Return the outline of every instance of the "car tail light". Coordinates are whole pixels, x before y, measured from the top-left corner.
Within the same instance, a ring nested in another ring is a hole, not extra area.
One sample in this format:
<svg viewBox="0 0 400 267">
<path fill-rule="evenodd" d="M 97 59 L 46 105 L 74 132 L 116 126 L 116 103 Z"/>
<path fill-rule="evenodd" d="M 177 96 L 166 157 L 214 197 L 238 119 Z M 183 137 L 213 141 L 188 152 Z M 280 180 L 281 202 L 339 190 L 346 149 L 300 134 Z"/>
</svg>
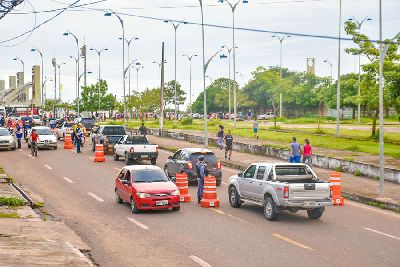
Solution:
<svg viewBox="0 0 400 267">
<path fill-rule="evenodd" d="M 193 166 L 192 162 L 188 162 L 186 166 L 187 169 L 191 170 L 193 167 Z"/>
<path fill-rule="evenodd" d="M 159 147 L 157 145 L 156 150 L 157 155 L 159 152 Z"/>
<path fill-rule="evenodd" d="M 222 167 L 222 166 L 221 162 L 217 162 L 216 165 L 216 166 L 217 169 L 221 169 Z"/>
<path fill-rule="evenodd" d="M 283 194 L 284 192 L 284 198 L 287 199 L 289 198 L 289 187 L 285 186 L 287 187 L 284 187 Z"/>
<path fill-rule="evenodd" d="M 134 153 L 134 147 L 131 147 L 130 149 L 130 153 Z"/>
<path fill-rule="evenodd" d="M 332 198 L 333 194 L 333 189 L 331 185 L 330 187 L 330 198 Z"/>
</svg>

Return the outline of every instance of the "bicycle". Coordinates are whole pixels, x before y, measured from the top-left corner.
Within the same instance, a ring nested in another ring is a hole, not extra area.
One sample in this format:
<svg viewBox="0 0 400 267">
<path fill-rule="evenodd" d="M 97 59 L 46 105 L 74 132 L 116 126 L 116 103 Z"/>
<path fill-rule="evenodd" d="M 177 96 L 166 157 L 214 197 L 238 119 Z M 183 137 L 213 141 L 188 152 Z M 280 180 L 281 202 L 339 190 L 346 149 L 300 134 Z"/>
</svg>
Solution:
<svg viewBox="0 0 400 267">
<path fill-rule="evenodd" d="M 37 157 L 38 150 L 37 146 L 37 142 L 32 142 L 31 147 L 32 156 L 35 157 Z"/>
</svg>

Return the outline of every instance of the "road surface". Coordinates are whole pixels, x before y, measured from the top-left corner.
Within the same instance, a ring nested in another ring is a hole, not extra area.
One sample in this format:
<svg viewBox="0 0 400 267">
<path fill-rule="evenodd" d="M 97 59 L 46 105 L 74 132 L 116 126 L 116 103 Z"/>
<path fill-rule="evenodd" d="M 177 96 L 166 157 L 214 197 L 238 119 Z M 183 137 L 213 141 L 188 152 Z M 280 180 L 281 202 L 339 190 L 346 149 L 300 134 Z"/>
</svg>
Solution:
<svg viewBox="0 0 400 267">
<path fill-rule="evenodd" d="M 218 196 L 221 201 L 221 207 L 217 209 L 207 209 L 199 207 L 195 202 L 183 203 L 180 212 L 164 211 L 132 214 L 128 204 L 118 205 L 115 200 L 114 189 L 114 180 L 119 171 L 124 165 L 123 161 L 115 162 L 110 155 L 105 163 L 94 163 L 91 158 L 94 154 L 86 145 L 81 155 L 69 150 L 63 150 L 61 141 L 58 150 L 40 150 L 37 158 L 31 158 L 25 142 L 22 149 L 12 152 L 0 151 L 0 166 L 5 167 L 6 172 L 34 192 L 42 196 L 45 201 L 45 209 L 57 220 L 61 220 L 77 232 L 92 249 L 91 254 L 95 262 L 103 266 L 356 266 L 400 266 L 400 215 L 347 201 L 345 207 L 328 207 L 321 220 L 310 220 L 304 211 L 293 214 L 285 211 L 275 223 L 264 220 L 262 207 L 255 204 L 245 204 L 239 209 L 231 208 L 228 201 L 227 188 L 227 180 L 237 171 L 227 168 L 223 168 L 223 182 L 218 189 Z M 161 150 L 157 165 L 161 167 L 171 153 Z M 195 200 L 197 186 L 191 185 L 189 191 Z"/>
</svg>

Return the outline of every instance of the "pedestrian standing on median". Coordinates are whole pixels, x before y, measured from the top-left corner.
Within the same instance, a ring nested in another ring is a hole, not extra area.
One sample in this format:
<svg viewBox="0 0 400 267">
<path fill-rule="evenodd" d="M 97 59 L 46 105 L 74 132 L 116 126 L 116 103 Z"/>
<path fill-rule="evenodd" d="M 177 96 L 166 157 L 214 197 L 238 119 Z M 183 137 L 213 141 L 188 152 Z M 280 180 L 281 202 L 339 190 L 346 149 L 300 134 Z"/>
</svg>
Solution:
<svg viewBox="0 0 400 267">
<path fill-rule="evenodd" d="M 254 137 L 258 139 L 258 129 L 259 125 L 257 119 L 258 118 L 255 118 L 253 124 L 253 129 Z"/>
<path fill-rule="evenodd" d="M 293 137 L 292 142 L 290 145 L 290 163 L 300 163 L 300 157 L 301 147 L 299 143 L 297 143 L 296 138 L 297 137 Z"/>
<path fill-rule="evenodd" d="M 21 149 L 21 140 L 23 136 L 23 133 L 22 128 L 18 123 L 16 127 L 16 131 L 17 145 L 18 145 L 17 148 L 20 149 Z"/>
<path fill-rule="evenodd" d="M 218 145 L 220 148 L 220 150 L 222 150 L 224 145 L 223 142 L 224 144 L 224 127 L 221 125 L 219 125 L 219 129 L 217 135 L 218 141 Z"/>
<path fill-rule="evenodd" d="M 302 163 L 306 163 L 311 169 L 312 167 L 312 147 L 308 139 L 305 139 L 304 142 L 303 150 L 303 154 Z M 307 164 L 306 162 L 307 160 Z"/>
<path fill-rule="evenodd" d="M 231 134 L 231 130 L 228 130 L 228 134 L 224 136 L 225 144 L 225 159 L 227 159 L 227 157 L 230 161 L 231 159 L 233 147 L 233 136 Z"/>
<path fill-rule="evenodd" d="M 82 142 L 82 140 L 83 136 L 82 131 L 80 123 L 76 129 L 75 134 L 76 143 L 77 153 L 81 153 L 81 150 L 80 150 Z"/>
<path fill-rule="evenodd" d="M 196 164 L 196 168 L 198 185 L 197 195 L 198 199 L 198 205 L 203 197 L 204 187 L 204 182 L 205 176 L 209 175 L 208 174 L 207 170 L 207 166 L 205 162 L 204 161 L 204 156 L 202 155 L 200 155 Z"/>
</svg>

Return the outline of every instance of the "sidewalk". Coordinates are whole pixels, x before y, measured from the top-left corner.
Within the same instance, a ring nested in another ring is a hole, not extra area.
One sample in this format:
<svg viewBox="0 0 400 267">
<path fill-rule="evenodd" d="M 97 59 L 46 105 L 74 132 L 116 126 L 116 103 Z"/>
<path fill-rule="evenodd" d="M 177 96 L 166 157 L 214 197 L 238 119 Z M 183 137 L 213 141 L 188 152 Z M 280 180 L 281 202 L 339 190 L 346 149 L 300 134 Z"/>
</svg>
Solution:
<svg viewBox="0 0 400 267">
<path fill-rule="evenodd" d="M 348 151 L 346 150 L 330 149 L 319 147 L 313 147 L 313 153 L 321 156 L 332 157 L 346 160 L 346 158 L 352 158 L 355 162 L 359 162 L 371 165 L 379 166 L 379 155 L 375 155 L 361 152 Z M 257 145 L 266 145 L 282 147 L 283 146 L 289 148 L 289 144 L 292 140 L 289 140 L 285 143 L 280 142 L 261 139 L 249 138 L 235 135 L 234 138 L 235 141 L 245 143 Z M 400 159 L 391 157 L 389 156 L 385 156 L 385 168 L 400 169 Z M 168 129 L 168 131 L 173 132 L 181 132 L 200 136 L 204 136 L 204 132 L 200 131 L 192 130 L 172 129 Z M 209 133 L 209 137 L 215 137 L 217 133 Z M 304 140 L 298 140 L 299 144 Z M 276 133 L 279 134 L 279 132 Z M 351 142 L 351 140 L 348 141 Z"/>
<path fill-rule="evenodd" d="M 368 204 L 397 211 L 400 212 L 400 184 L 385 182 L 385 199 L 379 198 L 379 181 L 366 177 L 357 176 L 347 173 L 342 173 L 342 181 L 343 195 L 351 199 Z M 279 159 L 233 151 L 232 157 L 231 161 L 224 160 L 224 152 L 217 148 L 211 147 L 210 149 L 216 154 L 224 166 L 242 170 L 252 163 L 257 162 L 284 162 Z M 158 144 L 160 148 L 169 149 L 174 149 L 186 147 L 203 147 L 203 145 L 180 140 L 165 138 L 161 138 L 156 136 L 148 135 L 149 140 L 154 144 Z M 321 180 L 328 180 L 332 170 L 320 168 L 313 168 Z M 189 131 L 193 134 L 193 131 Z"/>
<path fill-rule="evenodd" d="M 82 252 L 87 252 L 91 250 L 75 233 L 62 222 L 52 221 L 44 221 L 28 205 L 15 207 L 0 206 L 0 266 L 41 266 L 45 265 L 50 266 L 95 266 Z M 0 197 L 10 197 L 22 199 L 21 195 L 7 182 L 0 182 Z"/>
</svg>

